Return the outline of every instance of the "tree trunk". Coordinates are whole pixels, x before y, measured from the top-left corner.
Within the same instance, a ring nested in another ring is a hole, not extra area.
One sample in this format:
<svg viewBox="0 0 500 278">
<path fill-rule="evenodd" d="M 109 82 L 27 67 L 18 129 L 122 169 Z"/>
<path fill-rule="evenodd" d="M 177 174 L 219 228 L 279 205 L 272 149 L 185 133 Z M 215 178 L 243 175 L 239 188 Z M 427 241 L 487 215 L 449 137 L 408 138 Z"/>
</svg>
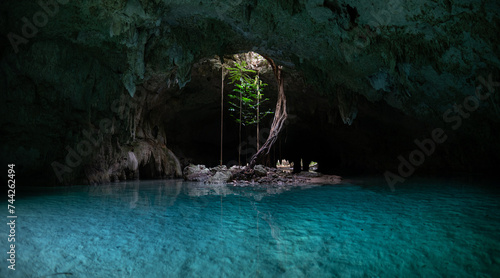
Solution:
<svg viewBox="0 0 500 278">
<path fill-rule="evenodd" d="M 282 66 L 277 66 L 271 58 L 265 57 L 272 67 L 278 84 L 278 97 L 273 122 L 271 128 L 270 133 L 266 141 L 258 151 L 252 157 L 250 162 L 249 167 L 253 169 L 257 162 L 260 162 L 265 155 L 268 155 L 273 145 L 276 141 L 281 130 L 287 118 L 286 105 L 286 99 L 284 91 L 284 82 L 282 70 Z"/>
</svg>

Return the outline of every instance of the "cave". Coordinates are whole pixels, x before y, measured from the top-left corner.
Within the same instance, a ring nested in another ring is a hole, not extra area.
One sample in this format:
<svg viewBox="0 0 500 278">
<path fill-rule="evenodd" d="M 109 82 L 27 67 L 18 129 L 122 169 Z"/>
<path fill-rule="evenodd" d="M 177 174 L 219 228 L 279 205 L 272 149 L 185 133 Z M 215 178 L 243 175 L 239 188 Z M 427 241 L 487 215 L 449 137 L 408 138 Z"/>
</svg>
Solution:
<svg viewBox="0 0 500 278">
<path fill-rule="evenodd" d="M 424 140 L 435 128 L 444 128 L 449 136 L 444 144 L 440 144 L 416 171 L 421 175 L 464 173 L 494 174 L 499 165 L 498 130 L 492 127 L 498 124 L 498 93 L 480 101 L 474 94 L 494 92 L 499 67 L 495 66 L 497 48 L 494 36 L 476 30 L 494 30 L 495 21 L 486 21 L 467 34 L 443 36 L 444 27 L 431 27 L 425 16 L 406 25 L 403 15 L 408 7 L 393 3 L 384 8 L 370 10 L 367 5 L 344 4 L 338 1 L 329 1 L 316 5 L 293 1 L 282 1 L 275 5 L 252 3 L 247 5 L 244 19 L 239 17 L 238 5 L 220 3 L 211 5 L 179 4 L 158 4 L 131 0 L 101 5 L 96 3 L 70 4 L 63 1 L 50 1 L 35 5 L 6 3 L 1 5 L 5 15 L 2 24 L 2 84 L 4 93 L 2 126 L 5 133 L 2 140 L 3 162 L 21 159 L 20 170 L 24 180 L 45 180 L 52 184 L 103 183 L 129 168 L 122 160 L 133 147 L 140 166 L 147 164 L 156 149 L 156 171 L 151 177 L 182 176 L 181 170 L 190 163 L 214 166 L 220 163 L 218 138 L 220 102 L 217 97 L 221 86 L 221 64 L 252 51 L 274 60 L 283 67 L 288 118 L 275 147 L 270 152 L 272 166 L 278 159 L 299 160 L 317 156 L 324 173 L 349 174 L 380 174 L 389 171 L 397 174 L 400 156 L 408 160 L 417 140 Z M 239 144 L 231 131 L 237 127 L 226 114 L 222 164 L 243 163 L 233 155 Z M 270 104 L 276 101 L 277 84 L 270 69 L 261 74 Z M 88 152 L 76 148 L 89 137 L 101 140 Z M 450 17 L 445 7 L 440 7 L 438 16 Z M 226 84 L 225 94 L 232 92 L 232 85 Z M 250 154 L 256 148 L 245 141 Z M 292 20 L 311 22 L 300 26 Z M 450 34 L 464 29 L 455 27 Z M 461 17 L 459 4 L 455 12 Z M 184 13 L 190 6 L 193 13 Z M 101 129 L 101 123 L 111 130 Z M 204 15 L 194 19 L 192 14 Z M 247 129 L 242 136 L 248 139 Z"/>
<path fill-rule="evenodd" d="M 60 276 L 103 277 L 152 277 L 181 277 L 256 276 L 315 277 L 446 276 L 454 268 L 460 277 L 476 276 L 493 277 L 500 275 L 500 243 L 490 232 L 499 231 L 500 215 L 497 173 L 500 168 L 500 67 L 499 52 L 500 4 L 496 1 L 409 0 L 405 1 L 289 0 L 267 1 L 115 0 L 111 1 L 24 0 L 0 2 L 1 162 L 7 173 L 9 212 L 10 238 L 15 238 L 16 227 L 27 236 L 24 258 L 9 244 L 5 247 L 10 265 L 0 270 L 0 277 Z M 178 242 L 161 239 L 149 254 L 178 256 L 179 264 L 161 263 L 155 266 L 146 254 L 144 271 L 116 264 L 121 255 L 129 265 L 137 249 L 130 241 L 146 244 L 131 227 L 145 225 L 130 215 L 143 215 L 152 222 L 147 240 L 162 238 L 161 230 L 187 235 Z M 60 236 L 69 249 L 58 246 L 60 265 L 38 259 L 36 253 L 51 257 L 47 243 L 56 240 L 48 235 L 38 246 L 33 235 L 43 230 Z M 73 227 L 46 227 L 51 218 L 67 219 L 54 204 L 80 216 Z M 25 209 L 29 227 L 15 221 L 17 202 Z M 399 245 L 411 250 L 399 260 L 386 254 Z M 86 243 L 96 247 L 101 242 L 109 244 L 102 254 L 85 252 Z M 400 245 L 385 243 L 378 249 L 373 242 L 395 238 Z M 85 265 L 109 263 L 104 269 L 83 270 Z M 311 216 L 294 207 L 294 203 L 317 213 Z M 372 259 L 356 259 L 355 247 Z M 345 245 L 347 234 L 354 236 L 353 247 Z M 316 258 L 301 266 L 299 256 Z M 300 236 L 312 236 L 307 239 L 308 251 L 300 242 Z M 415 244 L 428 245 L 428 249 L 406 245 L 414 239 Z M 115 223 L 104 219 L 106 214 L 118 217 Z M 74 227 L 87 229 L 90 222 L 95 229 L 85 233 Z M 26 263 L 36 259 L 41 271 Z M 99 221 L 85 218 L 83 214 L 100 216 Z M 46 217 L 33 218 L 47 207 Z M 446 267 L 435 264 L 437 260 L 450 262 Z M 415 231 L 433 227 L 419 236 Z M 400 212 L 391 211 L 391 201 Z M 401 226 L 411 230 L 406 237 Z M 333 254 L 332 247 L 346 256 Z M 389 265 L 400 265 L 399 273 Z M 69 234 L 79 235 L 72 243 Z M 465 263 L 469 251 L 471 264 Z M 235 244 L 222 240 L 230 237 Z M 249 242 L 258 243 L 250 250 Z M 442 205 L 443 211 L 432 211 Z"/>
</svg>

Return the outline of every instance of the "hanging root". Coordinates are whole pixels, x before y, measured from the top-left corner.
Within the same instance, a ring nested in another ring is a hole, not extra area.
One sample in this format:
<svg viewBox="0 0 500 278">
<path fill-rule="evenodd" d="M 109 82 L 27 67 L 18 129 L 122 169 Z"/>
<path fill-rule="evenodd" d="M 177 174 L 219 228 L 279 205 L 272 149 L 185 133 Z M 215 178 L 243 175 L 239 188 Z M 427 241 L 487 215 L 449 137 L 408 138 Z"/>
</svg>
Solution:
<svg viewBox="0 0 500 278">
<path fill-rule="evenodd" d="M 268 155 L 272 147 L 276 141 L 281 130 L 287 118 L 286 105 L 286 99 L 284 91 L 284 79 L 282 73 L 282 67 L 276 65 L 272 59 L 265 57 L 272 67 L 278 84 L 278 97 L 273 122 L 271 126 L 270 133 L 266 141 L 258 151 L 252 157 L 248 167 L 253 169 L 259 160 L 260 162 L 264 156 Z"/>
</svg>

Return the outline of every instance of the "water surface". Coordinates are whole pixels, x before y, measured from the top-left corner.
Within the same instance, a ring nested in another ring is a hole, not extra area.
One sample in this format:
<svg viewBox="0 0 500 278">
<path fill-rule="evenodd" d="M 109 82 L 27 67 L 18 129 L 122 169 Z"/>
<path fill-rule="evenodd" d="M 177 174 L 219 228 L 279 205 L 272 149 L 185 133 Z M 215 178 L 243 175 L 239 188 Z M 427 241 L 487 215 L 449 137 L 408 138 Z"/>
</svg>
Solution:
<svg viewBox="0 0 500 278">
<path fill-rule="evenodd" d="M 456 182 L 432 180 L 419 180 L 409 181 L 392 192 L 388 186 L 374 179 L 355 179 L 340 185 L 309 186 L 290 189 L 256 189 L 209 185 L 179 181 L 149 181 L 118 183 L 98 186 L 83 186 L 36 190 L 17 194 L 16 271 L 7 270 L 7 227 L 2 228 L 4 266 L 0 267 L 0 277 L 41 277 L 58 273 L 72 273 L 71 277 L 441 277 L 500 277 L 500 191 L 494 187 L 472 185 L 472 181 Z M 61 274 L 49 277 L 67 277 Z"/>
</svg>

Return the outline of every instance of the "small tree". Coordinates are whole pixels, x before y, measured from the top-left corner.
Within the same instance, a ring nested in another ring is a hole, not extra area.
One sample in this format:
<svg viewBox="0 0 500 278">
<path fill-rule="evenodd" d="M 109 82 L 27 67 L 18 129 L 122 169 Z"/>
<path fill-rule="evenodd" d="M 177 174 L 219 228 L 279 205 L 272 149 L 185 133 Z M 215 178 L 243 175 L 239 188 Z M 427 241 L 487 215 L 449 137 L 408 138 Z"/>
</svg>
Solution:
<svg viewBox="0 0 500 278">
<path fill-rule="evenodd" d="M 255 95 L 253 96 L 255 100 L 254 103 L 256 103 L 250 107 L 254 110 L 255 110 L 255 123 L 257 127 L 256 130 L 256 143 L 257 151 L 260 147 L 259 136 L 260 130 L 259 132 L 260 120 L 262 119 L 266 116 L 273 113 L 270 109 L 264 112 L 261 112 L 260 109 L 261 104 L 269 100 L 268 98 L 264 98 L 263 99 L 264 95 L 262 92 L 264 87 L 268 85 L 269 84 L 263 83 L 260 79 L 258 74 L 255 78 L 254 87 L 255 91 Z"/>
<path fill-rule="evenodd" d="M 232 111 L 230 115 L 239 123 L 239 134 L 238 157 L 238 162 L 241 166 L 241 128 L 243 121 L 243 102 L 248 99 L 243 97 L 246 96 L 248 88 L 247 84 L 252 80 L 249 75 L 249 73 L 255 73 L 255 71 L 246 69 L 247 64 L 244 60 L 240 63 L 236 62 L 234 68 L 228 68 L 229 72 L 230 84 L 235 84 L 236 88 L 232 90 L 238 94 L 230 94 L 229 97 L 234 101 L 229 101 L 230 106 L 228 111 Z M 239 116 L 236 116 L 236 108 L 239 112 Z"/>
<path fill-rule="evenodd" d="M 233 90 L 235 94 L 229 94 L 230 101 L 229 102 L 231 115 L 239 125 L 239 137 L 238 160 L 241 166 L 241 125 L 247 126 L 255 124 L 257 125 L 257 150 L 259 147 L 259 121 L 267 115 L 273 113 L 269 110 L 264 112 L 260 111 L 261 104 L 268 100 L 263 98 L 264 94 L 262 93 L 263 89 L 267 84 L 261 81 L 257 74 L 254 78 L 250 78 L 249 73 L 256 73 L 255 71 L 246 69 L 246 62 L 242 60 L 242 63 L 236 63 L 236 68 L 229 68 L 229 73 L 232 84 L 236 84 Z"/>
</svg>

